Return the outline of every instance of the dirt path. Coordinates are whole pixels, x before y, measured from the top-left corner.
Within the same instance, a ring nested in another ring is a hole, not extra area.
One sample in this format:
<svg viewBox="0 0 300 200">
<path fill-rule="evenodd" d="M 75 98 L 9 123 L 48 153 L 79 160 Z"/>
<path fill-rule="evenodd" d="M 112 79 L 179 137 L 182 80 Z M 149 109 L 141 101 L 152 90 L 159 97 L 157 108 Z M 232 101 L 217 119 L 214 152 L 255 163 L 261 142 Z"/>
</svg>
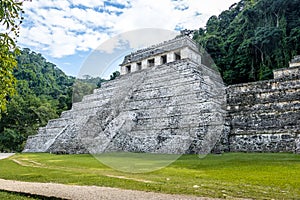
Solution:
<svg viewBox="0 0 300 200">
<path fill-rule="evenodd" d="M 0 153 L 0 160 L 3 159 L 7 158 L 14 155 L 16 153 Z"/>
<path fill-rule="evenodd" d="M 103 199 L 108 200 L 116 200 L 114 199 L 123 200 L 137 200 L 141 199 L 146 200 L 207 200 L 212 200 L 212 198 L 204 198 L 191 196 L 163 194 L 151 192 L 138 191 L 104 187 L 88 186 L 79 186 L 69 185 L 50 183 L 43 183 L 25 182 L 8 180 L 0 179 L 0 190 L 4 190 L 18 192 L 33 194 L 50 197 L 54 197 L 66 199 L 82 200 L 84 199 L 95 200 L 99 200 Z"/>
</svg>

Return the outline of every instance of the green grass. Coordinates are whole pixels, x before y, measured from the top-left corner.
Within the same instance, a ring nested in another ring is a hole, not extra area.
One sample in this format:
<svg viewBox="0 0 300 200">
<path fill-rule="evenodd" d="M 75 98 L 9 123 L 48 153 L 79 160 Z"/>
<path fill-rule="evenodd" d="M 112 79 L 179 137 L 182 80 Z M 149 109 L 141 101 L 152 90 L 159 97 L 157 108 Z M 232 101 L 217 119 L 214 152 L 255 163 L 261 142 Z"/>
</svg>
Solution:
<svg viewBox="0 0 300 200">
<path fill-rule="evenodd" d="M 200 196 L 227 198 L 233 197 L 242 198 L 269 199 L 300 199 L 300 155 L 283 153 L 270 154 L 240 153 L 231 153 L 220 155 L 209 155 L 203 159 L 199 159 L 197 155 L 185 155 L 167 167 L 156 171 L 145 173 L 130 173 L 117 171 L 106 166 L 90 155 L 56 155 L 43 153 L 29 154 L 18 154 L 4 160 L 0 160 L 0 178 L 25 181 L 48 182 L 82 185 L 92 185 L 113 187 L 176 194 L 186 194 Z M 123 154 L 119 158 L 113 157 L 114 163 L 119 162 L 119 166 L 128 163 L 133 162 L 131 157 Z M 110 156 L 105 156 L 107 162 Z M 144 159 L 143 163 L 148 163 Z"/>
<path fill-rule="evenodd" d="M 17 194 L 13 194 L 6 192 L 4 192 L 0 191 L 0 199 L 3 200 L 19 199 L 22 200 L 32 199 L 33 198 L 25 197 L 21 196 Z"/>
<path fill-rule="evenodd" d="M 35 198 L 27 195 L 23 195 L 21 194 L 8 192 L 2 191 L 0 191 L 0 199 L 3 200 L 27 200 L 38 199 L 40 198 Z"/>
</svg>

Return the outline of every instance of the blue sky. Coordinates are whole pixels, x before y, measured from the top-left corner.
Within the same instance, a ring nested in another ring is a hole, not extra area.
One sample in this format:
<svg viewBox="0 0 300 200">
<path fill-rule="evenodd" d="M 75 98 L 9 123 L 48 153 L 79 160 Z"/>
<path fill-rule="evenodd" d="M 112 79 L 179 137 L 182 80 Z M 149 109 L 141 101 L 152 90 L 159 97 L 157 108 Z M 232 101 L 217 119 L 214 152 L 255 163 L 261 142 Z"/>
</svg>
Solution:
<svg viewBox="0 0 300 200">
<path fill-rule="evenodd" d="M 129 31 L 148 28 L 157 29 L 162 29 L 172 31 L 183 29 L 197 29 L 200 27 L 204 27 L 207 20 L 210 16 L 220 14 L 223 10 L 227 9 L 234 3 L 238 2 L 238 0 L 31 0 L 32 2 L 24 2 L 25 18 L 20 31 L 20 36 L 17 43 L 22 47 L 26 47 L 41 54 L 49 61 L 55 64 L 69 75 L 77 76 L 85 62 L 89 57 L 94 56 L 95 50 L 115 36 Z M 101 51 L 107 54 L 113 53 L 114 47 Z M 134 42 L 132 39 L 126 42 Z M 99 66 L 93 66 L 95 69 Z M 115 45 L 120 45 L 116 42 Z"/>
</svg>

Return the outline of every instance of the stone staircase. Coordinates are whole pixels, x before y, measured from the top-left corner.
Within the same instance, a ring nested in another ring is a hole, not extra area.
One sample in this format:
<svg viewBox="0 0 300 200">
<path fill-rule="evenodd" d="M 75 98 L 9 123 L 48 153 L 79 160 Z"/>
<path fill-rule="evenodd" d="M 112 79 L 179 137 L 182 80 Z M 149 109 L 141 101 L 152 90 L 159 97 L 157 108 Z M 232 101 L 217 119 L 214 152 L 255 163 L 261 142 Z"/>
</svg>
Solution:
<svg viewBox="0 0 300 200">
<path fill-rule="evenodd" d="M 187 58 L 125 75 L 103 84 L 100 89 L 95 89 L 93 94 L 84 96 L 81 102 L 74 103 L 71 110 L 63 112 L 60 118 L 49 121 L 46 127 L 40 128 L 38 134 L 28 139 L 24 152 L 82 153 L 97 153 L 115 151 L 166 153 L 207 153 L 211 151 L 222 134 L 228 134 L 224 125 L 225 106 L 225 91 L 222 80 L 219 74 L 210 68 L 197 64 Z"/>
<path fill-rule="evenodd" d="M 266 81 L 229 86 L 227 89 L 227 100 L 228 110 L 231 122 L 230 147 L 230 151 L 270 152 L 289 152 L 300 151 L 299 141 L 300 125 L 300 74 L 292 76 L 288 76 Z"/>
</svg>

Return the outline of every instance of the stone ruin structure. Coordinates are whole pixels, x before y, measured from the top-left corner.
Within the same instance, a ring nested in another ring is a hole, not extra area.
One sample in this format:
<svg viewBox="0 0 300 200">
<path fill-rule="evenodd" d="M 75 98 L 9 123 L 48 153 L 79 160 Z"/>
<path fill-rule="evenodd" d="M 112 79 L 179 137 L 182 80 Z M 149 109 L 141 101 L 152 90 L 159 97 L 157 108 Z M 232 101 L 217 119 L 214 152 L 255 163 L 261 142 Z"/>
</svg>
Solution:
<svg viewBox="0 0 300 200">
<path fill-rule="evenodd" d="M 226 88 L 228 120 L 231 129 L 229 135 L 229 147 L 230 151 L 261 152 L 295 152 L 300 153 L 300 56 L 296 56 L 290 63 L 290 67 L 282 69 L 274 70 L 274 79 L 265 81 L 233 85 Z"/>
<path fill-rule="evenodd" d="M 300 56 L 291 61 L 290 68 L 275 70 L 273 80 L 234 85 L 225 87 L 219 72 L 212 68 L 201 64 L 201 56 L 198 45 L 186 35 L 181 37 L 134 52 L 126 56 L 121 66 L 121 76 L 111 81 L 105 83 L 91 94 L 83 97 L 82 102 L 74 103 L 71 110 L 63 112 L 59 119 L 50 120 L 46 127 L 40 128 L 37 135 L 29 136 L 25 147 L 24 152 L 81 153 L 96 153 L 122 151 L 133 152 L 166 153 L 170 154 L 197 153 L 203 154 L 211 152 L 230 151 L 257 152 L 300 152 Z"/>
</svg>

